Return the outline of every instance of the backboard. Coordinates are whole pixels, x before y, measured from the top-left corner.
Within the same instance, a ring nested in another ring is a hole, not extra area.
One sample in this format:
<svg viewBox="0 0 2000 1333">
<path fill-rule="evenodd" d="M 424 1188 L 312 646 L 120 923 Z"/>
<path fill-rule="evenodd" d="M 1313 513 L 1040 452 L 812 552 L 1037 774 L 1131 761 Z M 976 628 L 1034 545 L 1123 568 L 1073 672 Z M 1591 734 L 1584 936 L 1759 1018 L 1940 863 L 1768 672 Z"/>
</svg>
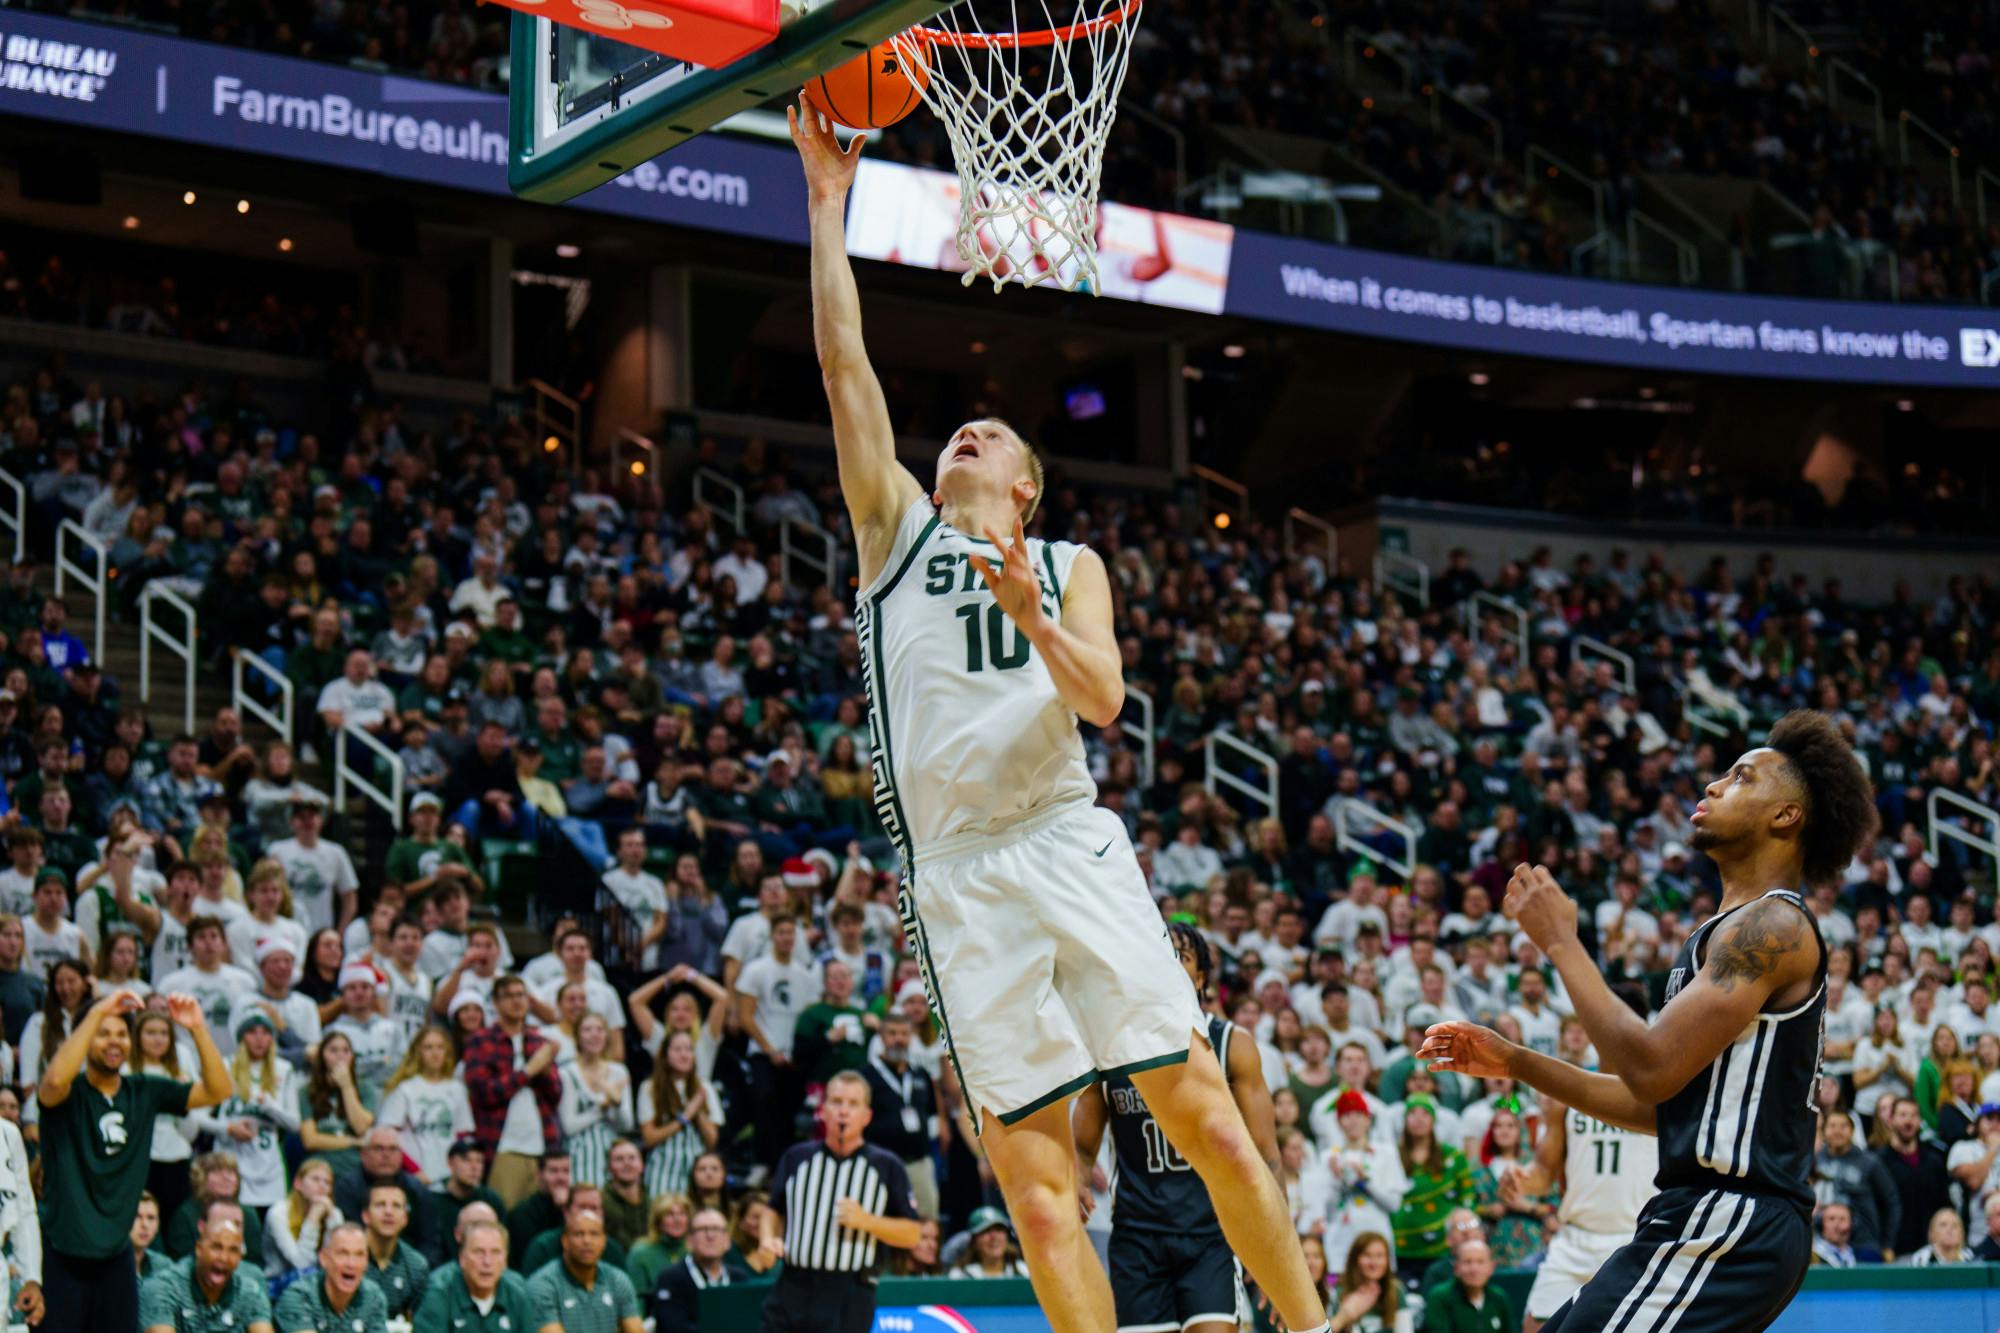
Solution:
<svg viewBox="0 0 2000 1333">
<path fill-rule="evenodd" d="M 720 68 L 706 69 L 535 14 L 513 12 L 510 97 L 510 186 L 517 195 L 541 202 L 562 202 L 611 180 L 742 111 L 796 92 L 805 82 L 949 7 L 953 0 L 829 0 L 781 28 L 771 42 Z"/>
</svg>

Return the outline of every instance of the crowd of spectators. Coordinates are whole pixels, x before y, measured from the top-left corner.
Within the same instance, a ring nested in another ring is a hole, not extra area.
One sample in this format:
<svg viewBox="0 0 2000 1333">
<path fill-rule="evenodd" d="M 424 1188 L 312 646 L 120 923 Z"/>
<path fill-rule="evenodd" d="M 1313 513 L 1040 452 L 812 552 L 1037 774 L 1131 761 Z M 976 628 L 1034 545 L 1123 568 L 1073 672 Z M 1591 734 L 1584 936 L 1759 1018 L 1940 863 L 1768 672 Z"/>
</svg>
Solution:
<svg viewBox="0 0 2000 1333">
<path fill-rule="evenodd" d="M 5 396 L 0 462 L 29 481 L 35 537 L 71 516 L 112 542 L 120 608 L 155 580 L 197 601 L 207 664 L 251 653 L 293 683 L 295 736 L 252 738 L 225 707 L 192 736 L 157 735 L 23 562 L 0 590 L 0 763 L 9 869 L 0 873 L 0 1006 L 12 1075 L 0 1111 L 35 1135 L 37 1074 L 94 993 L 194 994 L 230 1061 L 236 1096 L 157 1135 L 145 1264 L 184 1256 L 232 1198 L 272 1286 L 326 1262 L 330 1235 L 356 1220 L 381 1281 L 446 1261 L 473 1205 L 507 1221 L 511 1268 L 533 1274 L 599 1219 L 605 1255 L 650 1302 L 683 1258 L 755 1268 L 767 1173 L 841 1070 L 866 1076 L 878 1110 L 867 1136 L 905 1161 L 929 1229 L 899 1269 L 1014 1271 L 993 1195 L 896 912 L 897 865 L 872 816 L 869 738 L 852 619 L 841 588 L 793 585 L 771 533 L 786 516 L 810 518 L 850 545 L 835 484 L 808 460 L 707 440 L 700 455 L 746 488 L 742 530 L 662 480 L 561 474 L 507 421 L 424 432 L 370 410 L 338 441 L 281 421 L 246 425 L 196 393 L 118 435 L 98 429 L 93 392 L 52 373 Z M 1824 1261 L 1950 1262 L 2000 1211 L 2000 1043 L 1991 865 L 1956 841 L 1928 850 L 1928 791 L 2000 804 L 2000 589 L 1983 577 L 1869 606 L 1763 559 L 1683 579 L 1656 556 L 1615 551 L 1560 564 L 1544 549 L 1484 570 L 1460 553 L 1433 575 L 1428 607 L 1282 549 L 1263 526 L 1217 531 L 1169 496 L 1086 491 L 1056 477 L 1035 522 L 1041 535 L 1090 541 L 1111 568 L 1126 677 L 1159 704 L 1153 770 L 1123 725 L 1086 736 L 1102 800 L 1130 829 L 1163 914 L 1202 927 L 1218 954 L 1220 1009 L 1258 1037 L 1297 1223 L 1334 1279 L 1382 1259 L 1417 1288 L 1539 1259 L 1560 1200 L 1507 1189 L 1546 1112 L 1526 1090 L 1422 1069 L 1409 1053 L 1425 1024 L 1461 1015 L 1588 1066 L 1594 1057 L 1553 973 L 1497 907 L 1512 864 L 1539 860 L 1583 903 L 1585 929 L 1609 976 L 1659 1005 L 1673 953 L 1716 905 L 1714 869 L 1683 842 L 1698 789 L 1771 720 L 1797 706 L 1838 714 L 1877 782 L 1882 832 L 1838 883 L 1808 886 L 1830 955 L 1820 1188 Z M 326 760 L 339 729 L 365 730 L 401 757 L 409 797 L 383 852 L 359 809 L 328 811 Z M 1278 771 L 1276 809 L 1220 798 L 1202 783 L 1202 739 L 1220 726 L 1267 753 Z M 499 915 L 493 856 L 523 849 L 584 893 L 548 891 Z M 188 1076 L 172 1027 L 137 1016 L 134 1066 Z M 1525 659 L 1500 619 L 1461 620 L 1475 590 L 1522 606 L 1534 634 Z M 1571 646 L 1586 634 L 1631 654 L 1632 676 Z M 1359 814 L 1364 804 L 1419 831 L 1410 848 Z"/>
</svg>

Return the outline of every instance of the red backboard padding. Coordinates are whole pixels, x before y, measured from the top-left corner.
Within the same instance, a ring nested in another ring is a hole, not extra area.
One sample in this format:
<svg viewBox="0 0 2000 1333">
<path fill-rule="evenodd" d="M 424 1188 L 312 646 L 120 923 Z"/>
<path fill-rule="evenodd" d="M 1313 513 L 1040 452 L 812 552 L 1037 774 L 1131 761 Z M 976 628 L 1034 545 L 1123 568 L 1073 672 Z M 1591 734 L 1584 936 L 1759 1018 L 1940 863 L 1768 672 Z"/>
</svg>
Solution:
<svg viewBox="0 0 2000 1333">
<path fill-rule="evenodd" d="M 779 28 L 778 0 L 493 0 L 507 7 L 711 69 L 729 64 L 774 40 Z"/>
</svg>

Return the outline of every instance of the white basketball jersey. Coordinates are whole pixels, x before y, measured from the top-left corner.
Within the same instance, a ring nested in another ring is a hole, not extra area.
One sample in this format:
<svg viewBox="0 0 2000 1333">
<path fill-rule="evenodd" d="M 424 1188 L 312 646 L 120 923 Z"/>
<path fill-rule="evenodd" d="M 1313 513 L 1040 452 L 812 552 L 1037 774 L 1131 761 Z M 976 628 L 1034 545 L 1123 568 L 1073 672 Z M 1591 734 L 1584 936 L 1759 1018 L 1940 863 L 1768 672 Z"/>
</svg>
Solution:
<svg viewBox="0 0 2000 1333">
<path fill-rule="evenodd" d="M 1558 1214 L 1562 1224 L 1605 1235 L 1632 1235 L 1642 1206 L 1655 1195 L 1658 1166 L 1658 1138 L 1606 1124 L 1571 1108 L 1565 1112 L 1566 1149 L 1565 1182 Z"/>
<path fill-rule="evenodd" d="M 1094 802 L 1096 795 L 1074 714 L 1061 699 L 1045 664 L 1020 629 L 1006 616 L 969 558 L 975 553 L 999 563 L 992 543 L 954 530 L 923 499 L 903 513 L 885 568 L 858 596 L 855 621 L 871 708 L 874 798 L 884 830 L 906 857 L 952 837 L 999 833 L 1028 813 L 1062 802 Z M 1060 620 L 1063 588 L 1081 546 L 1030 538 L 1028 555 L 1042 587 L 1044 614 Z"/>
</svg>

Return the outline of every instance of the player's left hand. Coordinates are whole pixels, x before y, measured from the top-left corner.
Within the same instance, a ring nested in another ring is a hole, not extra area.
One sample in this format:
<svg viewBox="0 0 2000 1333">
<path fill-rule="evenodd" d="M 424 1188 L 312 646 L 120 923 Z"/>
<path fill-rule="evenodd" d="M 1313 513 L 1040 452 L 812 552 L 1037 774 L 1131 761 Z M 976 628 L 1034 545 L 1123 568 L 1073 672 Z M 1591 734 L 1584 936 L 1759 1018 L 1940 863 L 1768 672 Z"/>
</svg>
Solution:
<svg viewBox="0 0 2000 1333">
<path fill-rule="evenodd" d="M 1510 1057 L 1517 1047 L 1492 1030 L 1469 1023 L 1453 1020 L 1434 1025 L 1426 1031 L 1424 1041 L 1416 1053 L 1416 1059 L 1427 1062 L 1433 1071 L 1442 1067 L 1467 1077 L 1513 1077 Z"/>
<path fill-rule="evenodd" d="M 1575 940 L 1577 932 L 1577 905 L 1562 890 L 1545 866 L 1529 866 L 1524 863 L 1517 866 L 1511 877 L 1503 906 L 1504 914 L 1518 923 L 1534 944 L 1546 956 L 1557 944 Z"/>
<path fill-rule="evenodd" d="M 189 994 L 170 994 L 166 999 L 168 1014 L 172 1022 L 182 1028 L 192 1031 L 205 1024 L 205 1016 L 199 1001 Z"/>
<path fill-rule="evenodd" d="M 23 1313 L 26 1324 L 31 1326 L 40 1325 L 44 1315 L 44 1299 L 39 1282 L 29 1281 L 23 1284 L 14 1303 L 15 1309 Z"/>
<path fill-rule="evenodd" d="M 1025 632 L 1038 628 L 1042 616 L 1041 603 L 1042 590 L 1031 566 L 1023 524 L 1017 515 L 1014 523 L 1012 541 L 1008 541 L 988 526 L 984 535 L 1002 552 L 1003 562 L 997 571 L 987 559 L 977 554 L 968 557 L 974 568 L 983 576 L 1005 614 Z"/>
</svg>

